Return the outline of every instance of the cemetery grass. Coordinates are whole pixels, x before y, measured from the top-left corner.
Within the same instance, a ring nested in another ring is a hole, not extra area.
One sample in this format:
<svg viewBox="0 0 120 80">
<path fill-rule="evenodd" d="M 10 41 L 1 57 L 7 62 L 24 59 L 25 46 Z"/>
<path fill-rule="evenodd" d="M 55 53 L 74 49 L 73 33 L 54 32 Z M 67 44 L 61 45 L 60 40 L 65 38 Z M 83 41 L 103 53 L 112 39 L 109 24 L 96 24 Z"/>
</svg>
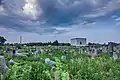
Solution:
<svg viewBox="0 0 120 80">
<path fill-rule="evenodd" d="M 77 52 L 73 51 L 72 50 L 72 49 L 67 48 L 68 50 L 66 54 L 64 54 L 63 50 L 60 50 L 55 48 L 51 48 L 51 51 L 48 51 L 44 53 L 40 53 L 38 59 L 34 59 L 33 55 L 31 55 L 28 57 L 27 58 L 23 57 L 15 57 L 13 60 L 18 63 L 11 65 L 10 65 L 8 61 L 10 60 L 11 55 L 7 55 L 6 57 L 7 65 L 9 69 L 6 73 L 5 76 L 5 80 L 54 80 L 53 78 L 53 74 L 51 70 L 51 66 L 44 63 L 45 58 L 49 58 L 54 61 L 56 61 L 56 68 L 57 76 L 59 79 L 60 80 L 120 80 L 120 58 L 116 59 L 118 60 L 113 60 L 111 56 L 107 54 L 102 54 L 98 57 L 96 57 L 93 59 L 92 59 L 85 54 L 86 53 L 81 54 Z M 62 54 L 63 55 L 66 55 L 66 59 L 64 60 L 61 59 Z M 27 49 L 23 49 L 23 53 L 25 50 Z M 50 48 L 45 48 L 48 49 Z"/>
</svg>

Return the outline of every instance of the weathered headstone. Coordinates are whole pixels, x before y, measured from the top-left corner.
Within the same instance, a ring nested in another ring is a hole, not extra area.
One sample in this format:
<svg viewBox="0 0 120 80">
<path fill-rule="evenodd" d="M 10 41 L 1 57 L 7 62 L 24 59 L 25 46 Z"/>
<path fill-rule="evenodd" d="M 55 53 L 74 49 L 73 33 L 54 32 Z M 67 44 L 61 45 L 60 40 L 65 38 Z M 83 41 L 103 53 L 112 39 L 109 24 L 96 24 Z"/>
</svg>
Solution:
<svg viewBox="0 0 120 80">
<path fill-rule="evenodd" d="M 87 53 L 90 54 L 91 54 L 91 48 L 89 46 L 87 49 Z"/>
<path fill-rule="evenodd" d="M 102 52 L 103 53 L 108 53 L 107 48 L 108 47 L 103 47 Z"/>
<path fill-rule="evenodd" d="M 52 66 L 51 70 L 53 74 L 53 80 L 59 80 L 56 72 L 56 66 Z"/>
<path fill-rule="evenodd" d="M 33 50 L 29 49 L 29 52 L 32 53 L 32 51 Z"/>
<path fill-rule="evenodd" d="M 39 51 L 37 51 L 39 50 L 35 51 L 34 58 L 37 59 L 39 58 Z"/>
<path fill-rule="evenodd" d="M 51 60 L 48 58 L 45 59 L 45 64 L 52 65 L 56 64 L 56 62 Z"/>
<path fill-rule="evenodd" d="M 16 56 L 23 57 L 29 57 L 27 55 L 29 54 L 27 53 L 16 53 Z"/>
<path fill-rule="evenodd" d="M 103 52 L 103 50 L 99 49 L 98 50 L 98 55 L 102 53 L 106 53 L 104 52 L 106 51 Z"/>
<path fill-rule="evenodd" d="M 32 54 L 34 54 L 32 49 L 29 49 L 29 53 Z"/>
<path fill-rule="evenodd" d="M 14 48 L 12 52 L 12 57 L 15 57 L 16 55 L 16 50 Z"/>
<path fill-rule="evenodd" d="M 114 60 L 118 59 L 118 57 L 116 53 L 117 52 L 113 52 L 113 55 L 112 56 Z"/>
<path fill-rule="evenodd" d="M 16 53 L 20 52 L 19 51 L 18 47 L 17 49 L 16 47 Z"/>
<path fill-rule="evenodd" d="M 6 72 L 8 68 L 6 64 L 6 62 L 4 56 L 0 56 L 0 73 L 2 74 Z"/>
<path fill-rule="evenodd" d="M 48 47 L 51 47 L 51 45 L 48 45 Z"/>
<path fill-rule="evenodd" d="M 112 56 L 113 54 L 114 49 L 113 48 L 114 46 L 112 42 L 108 43 L 108 51 Z"/>
<path fill-rule="evenodd" d="M 9 63 L 13 65 L 13 64 L 17 64 L 16 63 L 14 60 L 10 59 Z"/>
<path fill-rule="evenodd" d="M 40 53 L 44 53 L 44 51 L 41 47 L 40 52 Z"/>
<path fill-rule="evenodd" d="M 98 54 L 98 50 L 95 48 L 93 48 L 93 52 L 94 50 L 93 54 L 96 55 Z"/>
</svg>

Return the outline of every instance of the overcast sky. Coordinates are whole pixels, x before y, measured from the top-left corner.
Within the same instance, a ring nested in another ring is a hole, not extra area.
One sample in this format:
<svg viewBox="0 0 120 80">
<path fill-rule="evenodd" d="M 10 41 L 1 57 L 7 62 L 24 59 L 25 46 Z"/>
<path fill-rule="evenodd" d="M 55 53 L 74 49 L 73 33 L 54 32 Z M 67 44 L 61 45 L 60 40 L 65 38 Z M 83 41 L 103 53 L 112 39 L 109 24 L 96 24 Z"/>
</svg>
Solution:
<svg viewBox="0 0 120 80">
<path fill-rule="evenodd" d="M 61 42 L 70 42 L 70 39 L 75 37 L 86 38 L 87 38 L 88 42 L 93 42 L 106 43 L 110 41 L 119 42 L 120 42 L 120 0 L 0 0 L 0 36 L 4 36 L 7 40 L 7 42 L 19 42 L 19 37 L 22 36 L 23 40 L 23 42 L 31 42 L 42 41 L 44 42 L 57 40 Z"/>
</svg>

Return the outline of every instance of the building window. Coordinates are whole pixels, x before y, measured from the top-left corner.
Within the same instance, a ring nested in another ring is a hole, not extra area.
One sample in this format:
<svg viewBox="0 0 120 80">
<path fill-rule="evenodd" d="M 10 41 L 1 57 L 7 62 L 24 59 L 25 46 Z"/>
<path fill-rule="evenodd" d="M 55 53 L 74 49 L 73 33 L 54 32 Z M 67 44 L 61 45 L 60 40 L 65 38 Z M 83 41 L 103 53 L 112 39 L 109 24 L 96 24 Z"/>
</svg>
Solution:
<svg viewBox="0 0 120 80">
<path fill-rule="evenodd" d="M 80 42 L 80 45 L 82 45 L 82 42 Z"/>
</svg>

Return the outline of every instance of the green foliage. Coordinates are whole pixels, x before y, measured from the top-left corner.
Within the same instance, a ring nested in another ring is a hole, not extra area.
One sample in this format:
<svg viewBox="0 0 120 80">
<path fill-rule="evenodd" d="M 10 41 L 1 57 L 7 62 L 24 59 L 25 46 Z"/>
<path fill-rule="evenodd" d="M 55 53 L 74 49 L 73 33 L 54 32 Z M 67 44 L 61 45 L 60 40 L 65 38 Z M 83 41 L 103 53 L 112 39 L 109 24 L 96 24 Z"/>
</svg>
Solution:
<svg viewBox="0 0 120 80">
<path fill-rule="evenodd" d="M 44 63 L 44 59 L 46 58 L 50 58 L 52 60 L 56 61 L 56 67 L 55 71 L 56 75 L 59 80 L 120 80 L 120 58 L 116 60 L 113 60 L 111 56 L 107 54 L 102 54 L 98 56 L 100 57 L 94 57 L 96 58 L 92 59 L 85 54 L 80 54 L 75 51 L 71 51 L 73 50 L 69 47 L 68 47 L 61 49 L 56 49 L 59 47 L 45 47 L 43 48 L 49 50 L 44 53 L 40 53 L 40 57 L 36 61 L 33 56 L 34 55 L 30 55 L 30 56 L 26 58 L 22 57 L 16 57 L 15 56 L 14 61 L 18 63 L 14 65 L 10 65 L 8 62 L 7 64 L 9 68 L 9 69 L 5 76 L 6 80 L 54 80 L 53 76 L 53 73 L 55 72 L 51 71 L 51 66 Z M 29 48 L 24 47 L 24 49 L 22 46 L 22 52 L 27 52 L 25 51 Z M 64 55 L 66 56 L 66 60 L 61 60 L 61 56 Z M 7 62 L 10 58 L 10 56 L 9 56 L 6 58 Z M 66 53 L 64 53 L 63 49 L 67 49 Z"/>
<path fill-rule="evenodd" d="M 9 71 L 8 71 L 6 76 L 6 80 L 45 80 L 43 79 L 48 80 L 49 80 L 48 75 L 47 76 L 44 72 L 46 69 L 45 65 L 41 64 L 43 63 L 37 62 L 26 62 L 23 64 L 17 64 L 13 65 Z"/>
<path fill-rule="evenodd" d="M 0 44 L 4 44 L 6 40 L 4 37 L 0 36 Z"/>
<path fill-rule="evenodd" d="M 61 62 L 58 58 L 55 58 L 56 64 L 56 72 L 57 74 L 56 75 L 58 79 L 63 80 L 69 80 L 69 73 L 65 70 L 64 66 L 66 66 L 62 63 Z"/>
</svg>

